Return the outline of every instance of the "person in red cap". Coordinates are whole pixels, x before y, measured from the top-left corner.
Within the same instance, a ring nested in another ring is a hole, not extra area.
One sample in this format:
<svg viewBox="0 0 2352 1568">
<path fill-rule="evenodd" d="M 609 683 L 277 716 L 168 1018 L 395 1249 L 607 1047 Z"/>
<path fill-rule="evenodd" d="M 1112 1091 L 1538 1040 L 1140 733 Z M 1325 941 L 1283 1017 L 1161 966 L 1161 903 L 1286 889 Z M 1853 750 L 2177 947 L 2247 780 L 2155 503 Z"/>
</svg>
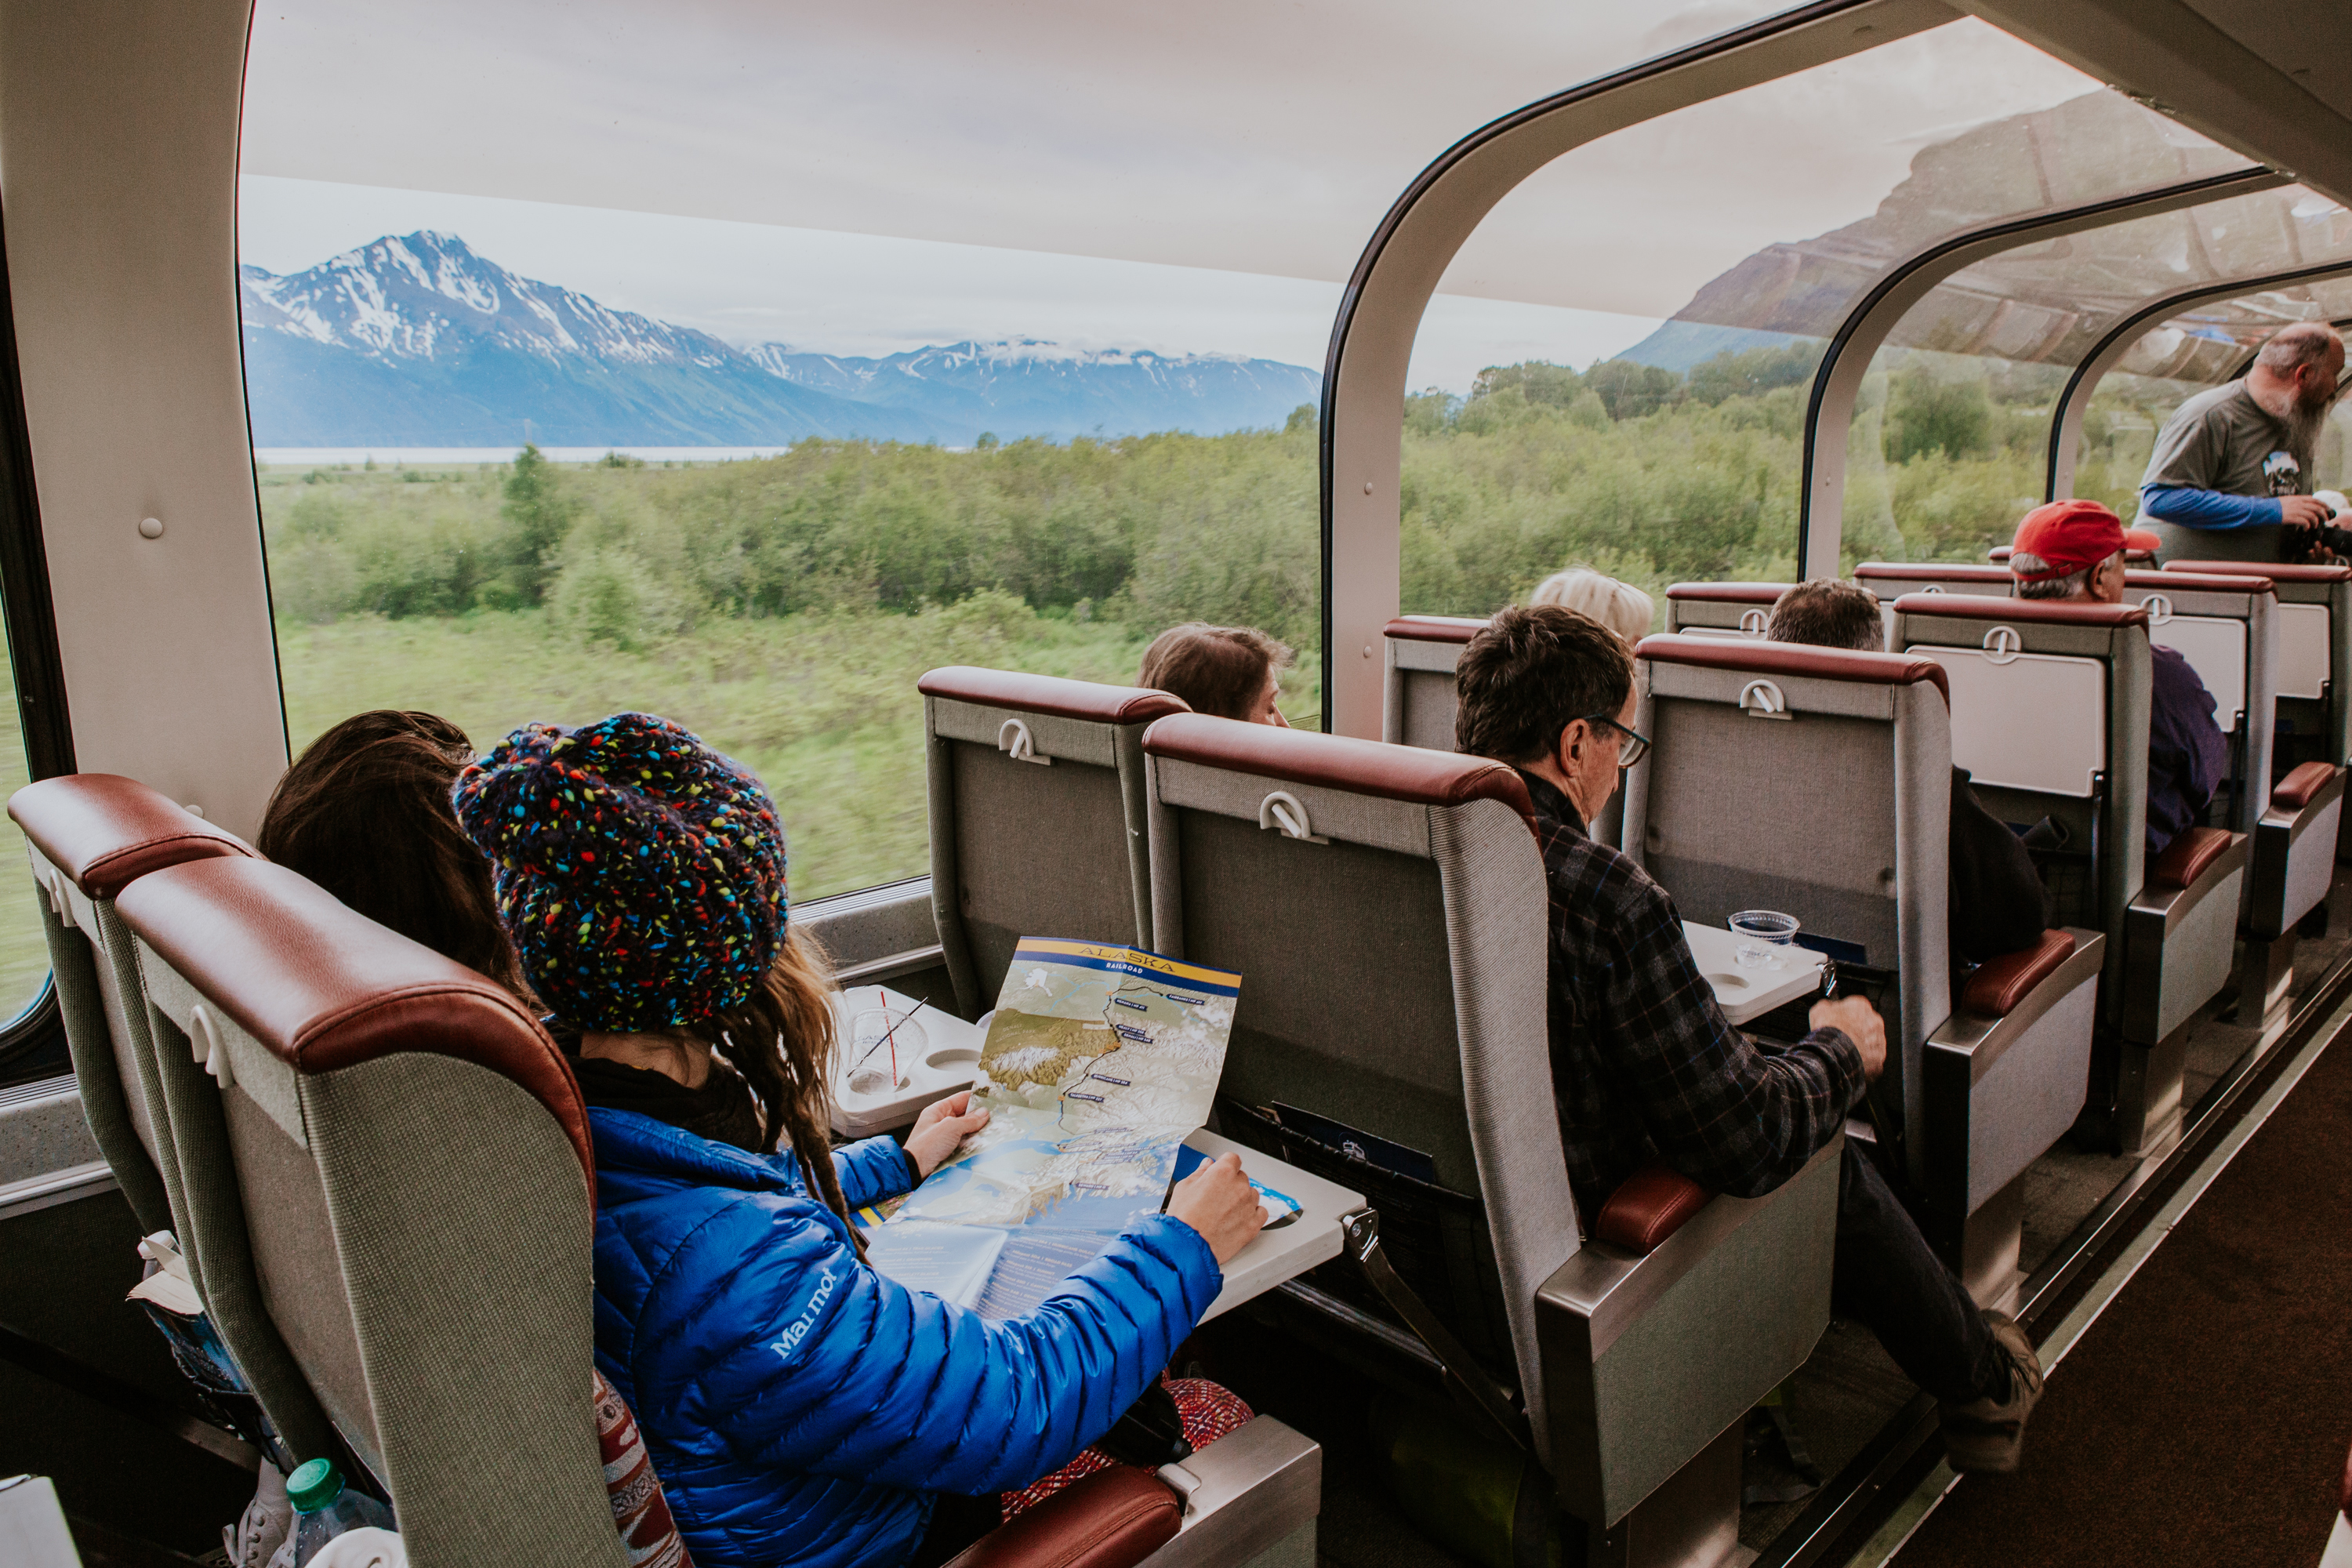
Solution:
<svg viewBox="0 0 2352 1568">
<path fill-rule="evenodd" d="M 2145 822 L 2147 854 L 2152 859 L 2203 815 L 2228 764 L 2228 744 L 2214 719 L 2216 702 L 2185 658 L 2172 648 L 2153 645 L 2147 800 Z M 2120 604 L 2125 584 L 2125 551 L 2154 547 L 2155 535 L 2125 529 L 2114 511 L 2094 500 L 2072 500 L 2039 507 L 2021 520 L 2008 563 L 2021 599 Z"/>
</svg>

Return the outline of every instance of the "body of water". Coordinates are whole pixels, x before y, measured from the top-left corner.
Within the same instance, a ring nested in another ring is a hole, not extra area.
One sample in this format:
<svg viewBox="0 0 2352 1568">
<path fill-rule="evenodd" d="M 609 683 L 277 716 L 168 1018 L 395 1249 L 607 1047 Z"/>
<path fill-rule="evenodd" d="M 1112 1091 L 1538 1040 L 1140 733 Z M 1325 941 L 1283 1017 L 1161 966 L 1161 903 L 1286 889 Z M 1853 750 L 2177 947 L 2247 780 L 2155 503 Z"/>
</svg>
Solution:
<svg viewBox="0 0 2352 1568">
<path fill-rule="evenodd" d="M 494 464 L 510 463 L 520 447 L 350 447 L 255 448 L 256 460 L 270 467 L 315 468 L 362 464 L 372 458 L 380 468 Z M 707 463 L 771 458 L 789 449 L 789 442 L 762 447 L 662 447 L 623 445 L 590 447 L 541 447 L 541 455 L 551 461 L 570 463 L 594 462 L 612 451 L 654 463 L 678 462 Z"/>
</svg>

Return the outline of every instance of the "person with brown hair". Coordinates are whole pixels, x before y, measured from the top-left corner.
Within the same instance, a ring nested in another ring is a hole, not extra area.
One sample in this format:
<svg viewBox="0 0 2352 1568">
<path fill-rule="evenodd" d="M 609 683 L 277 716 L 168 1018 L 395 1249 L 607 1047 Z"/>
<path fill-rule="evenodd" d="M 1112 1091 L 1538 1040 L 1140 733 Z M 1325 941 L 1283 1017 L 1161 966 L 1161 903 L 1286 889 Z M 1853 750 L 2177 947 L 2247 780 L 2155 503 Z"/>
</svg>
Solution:
<svg viewBox="0 0 2352 1568">
<path fill-rule="evenodd" d="M 945 1550 L 932 1536 L 942 1494 L 969 1498 L 1031 1485 L 1103 1436 L 1148 1390 L 1223 1287 L 1223 1268 L 1260 1229 L 1265 1212 L 1234 1155 L 1203 1166 L 1025 1315 L 999 1321 L 891 1280 L 867 1265 L 850 1212 L 908 1191 L 988 1121 L 961 1093 L 924 1111 L 903 1147 L 886 1136 L 831 1149 L 828 1135 L 836 1030 L 821 963 L 788 922 L 785 837 L 775 805 L 754 777 L 673 722 L 624 713 L 575 730 L 527 725 L 461 775 L 454 798 L 459 824 L 493 865 L 497 908 L 532 986 L 577 1056 L 596 1157 L 596 1365 L 635 1409 L 682 1533 L 700 1566 L 898 1564 Z"/>
<path fill-rule="evenodd" d="M 1471 638 L 1457 663 L 1457 751 L 1512 763 L 1526 784 L 1548 887 L 1549 1035 L 1555 1103 L 1572 1194 L 1587 1216 L 1643 1163 L 1655 1158 L 1710 1191 L 1753 1198 L 1780 1187 L 1835 1139 L 1887 1058 L 1885 1023 L 1860 995 L 1812 1004 L 1807 1036 L 1789 1047 L 1765 1049 L 1727 1022 L 1693 955 L 1671 897 L 1637 865 L 1586 831 L 1650 743 L 1634 730 L 1634 660 L 1618 635 L 1585 616 L 1557 606 L 1512 607 Z M 1980 1312 L 1935 1254 L 1872 1161 L 1849 1142 L 1843 1148 L 1832 1280 L 1832 1310 L 1868 1324 L 1904 1373 L 1940 1401 L 1948 1460 L 1959 1470 L 2011 1470 L 2042 1378 L 2030 1339 L 2010 1318 Z"/>
<path fill-rule="evenodd" d="M 303 875 L 356 911 L 522 994 L 528 994 L 494 907 L 488 864 L 460 830 L 448 799 L 458 776 L 475 759 L 466 732 L 446 719 L 424 711 L 377 710 L 345 718 L 315 739 L 280 778 L 268 803 L 256 844 L 264 856 Z"/>
<path fill-rule="evenodd" d="M 1948 854 L 1948 947 L 1956 964 L 1974 964 L 2039 942 L 2053 913 L 2053 904 L 2022 839 L 1987 810 L 1975 796 L 1970 771 L 1955 765 L 1951 770 Z M 1856 584 L 1821 578 L 1793 585 L 1775 602 L 1766 631 L 1768 640 L 1874 653 L 1884 652 L 1884 626 L 1877 596 Z"/>
<path fill-rule="evenodd" d="M 1278 709 L 1279 672 L 1293 662 L 1292 649 L 1261 630 L 1191 622 L 1169 628 L 1153 640 L 1145 654 L 1136 684 L 1180 697 L 1196 712 L 1239 721 L 1289 727 Z"/>
</svg>

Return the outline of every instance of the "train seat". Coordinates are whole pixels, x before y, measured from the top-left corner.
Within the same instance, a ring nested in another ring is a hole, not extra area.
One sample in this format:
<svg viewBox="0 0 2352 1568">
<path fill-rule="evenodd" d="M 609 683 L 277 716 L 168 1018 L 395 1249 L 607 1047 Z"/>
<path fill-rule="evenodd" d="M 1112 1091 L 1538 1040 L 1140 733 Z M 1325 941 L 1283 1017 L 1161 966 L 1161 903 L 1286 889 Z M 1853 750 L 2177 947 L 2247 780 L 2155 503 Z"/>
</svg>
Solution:
<svg viewBox="0 0 2352 1568">
<path fill-rule="evenodd" d="M 917 682 L 925 700 L 932 897 L 939 935 L 961 1015 L 971 1020 L 992 1007 L 1017 942 L 1025 935 L 1071 935 L 1153 947 L 1139 737 L 1149 721 L 1190 708 L 1164 691 L 958 666 L 931 669 Z"/>
<path fill-rule="evenodd" d="M 131 880 L 162 868 L 198 858 L 253 856 L 252 847 L 137 780 L 112 774 L 81 773 L 38 781 L 15 792 L 7 806 L 26 838 L 55 984 L 82 1106 L 91 1134 L 144 1233 L 178 1229 L 179 1170 L 172 1153 L 131 948 L 115 910 L 114 898 Z"/>
<path fill-rule="evenodd" d="M 133 899 L 121 918 L 135 939 L 159 1032 L 184 1045 L 165 1090 L 191 1155 L 214 1151 L 190 1183 L 199 1230 L 214 1247 L 238 1246 L 277 1323 L 351 1452 L 390 1489 L 412 1563 L 623 1562 L 592 1405 L 591 1246 L 595 1183 L 583 1101 L 556 1047 L 525 1010 L 495 984 L 358 915 L 294 872 L 255 859 L 181 868 Z M 1189 1498 L 1130 1469 L 1088 1476 L 970 1550 L 966 1568 L 1123 1568 L 1252 1563 L 1285 1568 L 1310 1561 L 1319 1451 L 1274 1418 L 1262 1415 L 1185 1462 Z"/>
<path fill-rule="evenodd" d="M 1948 820 L 1953 732 L 1944 668 L 1925 658 L 1667 635 L 1645 639 L 1637 651 L 1637 727 L 1654 739 L 1650 755 L 1628 775 L 1628 853 L 1670 892 L 1685 918 L 1718 926 L 1737 910 L 1761 906 L 1797 915 L 1804 931 L 1836 941 L 1860 970 L 1892 979 L 1878 1003 L 1888 1026 L 1889 1066 L 1873 1092 L 1895 1156 L 1929 1202 L 1928 1236 L 1981 1300 L 1997 1305 L 2015 1285 L 2025 1169 L 2069 1130 L 2084 1102 L 2105 937 L 2089 930 L 2051 930 L 2034 949 L 1998 960 L 1957 982 L 1948 952 Z M 1769 831 L 1770 824 L 1835 819 L 1828 836 Z"/>
<path fill-rule="evenodd" d="M 2167 853 L 2162 879 L 2144 861 L 2149 685 L 2148 611 L 2140 605 L 2013 601 L 1996 605 L 1958 595 L 1912 594 L 1894 605 L 1898 648 L 1941 664 L 1952 692 L 1952 760 L 1971 771 L 1979 797 L 1994 815 L 2021 825 L 2046 817 L 2065 835 L 2067 864 L 2081 866 L 2080 884 L 2060 879 L 2061 915 L 2106 935 L 2090 1110 L 2125 1152 L 2141 1153 L 2168 1141 L 2179 1127 L 2188 1021 L 2230 978 L 2247 847 L 2243 835 L 2221 833 L 2219 852 L 2186 858 Z"/>
<path fill-rule="evenodd" d="M 2282 776 L 2274 765 L 2278 687 L 2285 662 L 2285 616 L 2268 574 L 2165 572 L 2127 572 L 2123 597 L 2150 609 L 2150 641 L 2181 652 L 2216 699 L 2216 717 L 2231 741 L 2230 800 L 2215 802 L 2219 824 L 2250 837 L 2249 868 L 2242 897 L 2241 927 L 2246 944 L 2241 976 L 2242 1018 L 2267 1020 L 2287 1004 L 2297 924 L 2325 900 L 2333 879 L 2345 782 L 2342 762 L 2309 761 Z M 2312 679 L 2310 647 L 2301 646 L 2295 677 L 2300 685 Z M 2307 645 L 2313 606 L 2304 605 L 2298 622 L 2299 641 Z"/>
<path fill-rule="evenodd" d="M 2013 595 L 2014 580 L 2005 566 L 1963 563 L 1892 563 L 1870 562 L 1856 565 L 1852 579 L 1889 604 L 1903 595 L 1919 593 L 1961 595 L 2006 598 Z"/>
<path fill-rule="evenodd" d="M 2339 765 L 2352 760 L 2352 566 L 2178 561 L 2165 563 L 2165 572 L 2263 576 L 2272 581 L 2276 597 L 2273 618 L 2278 626 L 2279 665 L 2273 686 L 2276 704 L 2273 746 L 2274 769 L 2282 773 L 2313 761 Z M 2352 858 L 2352 839 L 2339 835 L 2339 859 Z"/>
<path fill-rule="evenodd" d="M 1219 1101 L 1222 1131 L 1291 1160 L 1339 1162 L 1402 1242 L 1411 1215 L 1417 1256 L 1355 1234 L 1349 1249 L 1378 1289 L 1362 1311 L 1323 1296 L 1318 1331 L 1359 1334 L 1369 1353 L 1384 1337 L 1360 1327 L 1369 1310 L 1400 1320 L 1551 1483 L 1560 1507 L 1583 1524 L 1596 1563 L 1672 1538 L 1728 1550 L 1737 1535 L 1740 1425 L 1748 1408 L 1804 1361 L 1826 1324 L 1837 1181 L 1835 1143 L 1780 1190 L 1756 1201 L 1708 1195 L 1663 1169 L 1632 1180 L 1585 1235 L 1570 1192 L 1550 1083 L 1548 1041 L 1547 887 L 1522 781 L 1502 763 L 1424 749 L 1178 715 L 1146 731 L 1155 919 L 1164 952 L 1244 972 Z"/>
<path fill-rule="evenodd" d="M 1792 584 L 1778 583 L 1694 582 L 1671 584 L 1666 591 L 1665 631 L 1672 635 L 1764 638 L 1771 607 Z"/>
<path fill-rule="evenodd" d="M 584 1106 L 559 1051 L 526 1010 L 495 984 L 365 919 L 291 870 L 255 859 L 215 859 L 173 868 L 134 883 L 118 907 L 137 946 L 162 1053 L 187 1068 L 166 1091 L 202 1176 L 194 1216 L 214 1274 L 239 1249 L 278 1331 L 348 1447 L 389 1489 L 414 1563 L 544 1561 L 621 1563 L 591 1402 L 593 1170 Z"/>
<path fill-rule="evenodd" d="M 1385 653 L 1382 741 L 1443 752 L 1454 751 L 1455 708 L 1454 673 L 1462 647 L 1488 623 L 1482 618 L 1414 615 L 1393 617 L 1383 629 Z"/>
<path fill-rule="evenodd" d="M 2158 552 L 2152 549 L 2126 548 L 2126 560 L 2127 567 L 2155 567 L 2158 563 Z M 2006 563 L 2013 553 L 2013 547 L 2008 543 L 1989 548 L 1986 558 L 1990 563 Z"/>
</svg>

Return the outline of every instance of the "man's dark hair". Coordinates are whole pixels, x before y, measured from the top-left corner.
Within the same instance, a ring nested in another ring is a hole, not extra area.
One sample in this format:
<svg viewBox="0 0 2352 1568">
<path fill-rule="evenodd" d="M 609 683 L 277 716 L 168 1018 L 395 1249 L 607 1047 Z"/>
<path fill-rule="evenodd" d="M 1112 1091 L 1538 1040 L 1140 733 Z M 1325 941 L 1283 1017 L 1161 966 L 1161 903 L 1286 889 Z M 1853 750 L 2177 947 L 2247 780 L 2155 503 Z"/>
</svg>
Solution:
<svg viewBox="0 0 2352 1568">
<path fill-rule="evenodd" d="M 1877 653 L 1884 650 L 1884 627 L 1876 595 L 1855 584 L 1832 579 L 1799 583 L 1781 595 L 1773 606 L 1766 631 L 1768 640 Z"/>
<path fill-rule="evenodd" d="M 1550 756 L 1568 724 L 1595 714 L 1617 716 L 1633 689 L 1633 664 L 1629 649 L 1615 633 L 1582 614 L 1555 605 L 1506 607 L 1466 644 L 1456 668 L 1456 748 L 1458 752 L 1519 764 Z"/>
</svg>

